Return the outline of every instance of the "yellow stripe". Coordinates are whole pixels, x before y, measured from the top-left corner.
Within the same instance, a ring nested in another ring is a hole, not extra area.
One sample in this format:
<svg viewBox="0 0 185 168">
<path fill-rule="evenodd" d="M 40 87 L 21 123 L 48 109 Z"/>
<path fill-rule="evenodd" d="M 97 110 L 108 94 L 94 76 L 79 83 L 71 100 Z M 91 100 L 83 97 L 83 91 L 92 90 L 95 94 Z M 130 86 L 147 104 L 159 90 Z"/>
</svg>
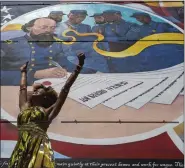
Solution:
<svg viewBox="0 0 185 168">
<path fill-rule="evenodd" d="M 150 6 L 159 7 L 159 5 L 160 7 L 159 2 L 152 2 L 154 0 L 150 0 L 152 1 L 150 2 L 147 1 L 149 0 L 144 0 L 145 4 L 149 5 Z"/>
<path fill-rule="evenodd" d="M 56 37 L 53 38 L 57 41 L 59 41 L 60 44 L 60 42 L 66 45 L 70 45 L 74 43 L 76 40 L 77 39 L 73 36 L 69 36 L 65 35 L 68 33 L 66 32 L 72 31 L 74 30 L 69 29 L 65 30 L 62 34 L 62 36 L 67 37 L 69 37 L 73 39 L 69 42 L 66 42 Z"/>
<path fill-rule="evenodd" d="M 22 25 L 20 24 L 10 24 L 8 25 L 4 28 L 0 31 L 2 32 L 10 31 L 17 30 L 21 30 Z"/>
<path fill-rule="evenodd" d="M 135 56 L 139 54 L 141 52 L 148 47 L 155 45 L 164 44 L 184 44 L 184 40 L 183 42 L 184 37 L 183 34 L 179 33 L 162 33 L 160 34 L 156 34 L 145 37 L 142 39 L 138 41 L 133 45 L 127 49 L 123 51 L 117 52 L 110 52 L 102 50 L 97 47 L 98 42 L 94 42 L 93 45 L 94 50 L 98 53 L 104 56 L 113 57 L 122 58 L 131 56 Z M 151 41 L 154 40 L 155 38 L 155 41 Z M 173 41 L 176 40 L 178 41 Z M 172 40 L 173 39 L 175 40 Z"/>
<path fill-rule="evenodd" d="M 69 32 L 73 32 L 77 35 L 82 37 L 91 36 L 93 35 L 98 37 L 98 41 L 102 41 L 104 38 L 104 36 L 100 34 L 94 33 L 79 33 L 76 31 L 72 29 L 66 29 L 62 34 L 62 36 L 67 37 L 69 37 L 73 39 L 69 42 L 65 42 L 62 40 L 56 37 L 54 37 L 55 40 L 64 43 L 62 44 L 70 45 L 74 43 L 75 41 L 76 43 L 76 38 L 73 36 L 71 36 L 65 35 Z"/>
<path fill-rule="evenodd" d="M 184 44 L 184 35 L 181 33 L 164 33 L 151 35 L 143 38 L 138 41 L 133 45 L 127 49 L 119 52 L 110 52 L 102 50 L 97 47 L 98 41 L 102 41 L 104 38 L 104 36 L 100 34 L 94 33 L 79 33 L 74 30 L 69 29 L 65 31 L 64 31 L 62 35 L 65 37 L 70 37 L 65 34 L 70 31 L 71 31 L 75 33 L 77 35 L 83 37 L 92 35 L 97 36 L 97 41 L 96 39 L 93 43 L 93 49 L 98 53 L 104 56 L 122 58 L 131 56 L 135 56 L 137 55 L 141 52 L 148 47 L 155 45 L 164 44 Z M 75 38 L 75 41 L 67 44 L 71 44 L 75 42 L 76 40 Z"/>
<path fill-rule="evenodd" d="M 70 31 L 75 33 L 77 35 L 82 37 L 89 36 L 93 36 L 93 35 L 97 37 L 97 41 L 96 39 L 93 43 L 93 49 L 98 53 L 104 56 L 122 58 L 131 56 L 135 56 L 137 55 L 141 52 L 148 47 L 155 45 L 164 44 L 184 44 L 184 35 L 181 33 L 164 33 L 151 35 L 143 38 L 138 41 L 133 45 L 127 49 L 123 51 L 117 52 L 110 52 L 102 50 L 97 47 L 98 41 L 102 41 L 104 38 L 104 36 L 100 34 L 96 33 L 79 33 L 74 30 L 70 29 L 66 29 L 62 34 L 63 35 L 61 36 L 73 38 L 72 39 L 70 42 L 66 42 L 56 37 L 54 37 L 55 40 L 66 45 L 70 45 L 74 43 L 76 40 L 77 39 L 73 36 L 71 36 L 65 35 Z"/>
<path fill-rule="evenodd" d="M 179 2 L 160 2 L 162 3 L 162 7 L 183 7 L 184 6 L 183 2 L 177 1 Z"/>
</svg>

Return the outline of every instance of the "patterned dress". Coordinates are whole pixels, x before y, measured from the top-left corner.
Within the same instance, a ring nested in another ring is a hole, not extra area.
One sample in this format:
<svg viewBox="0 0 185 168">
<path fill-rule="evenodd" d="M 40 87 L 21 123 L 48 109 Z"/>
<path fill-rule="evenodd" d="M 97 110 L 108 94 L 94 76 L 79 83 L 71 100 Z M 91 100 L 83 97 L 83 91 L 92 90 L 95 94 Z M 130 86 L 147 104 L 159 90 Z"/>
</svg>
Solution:
<svg viewBox="0 0 185 168">
<path fill-rule="evenodd" d="M 55 168 L 54 155 L 52 148 L 51 147 L 50 141 L 46 133 L 47 129 L 48 128 L 50 123 L 47 122 L 47 118 L 46 114 L 41 107 L 29 107 L 21 112 L 18 116 L 17 120 L 18 122 L 19 138 L 14 150 L 12 154 L 10 159 L 9 168 Z"/>
</svg>

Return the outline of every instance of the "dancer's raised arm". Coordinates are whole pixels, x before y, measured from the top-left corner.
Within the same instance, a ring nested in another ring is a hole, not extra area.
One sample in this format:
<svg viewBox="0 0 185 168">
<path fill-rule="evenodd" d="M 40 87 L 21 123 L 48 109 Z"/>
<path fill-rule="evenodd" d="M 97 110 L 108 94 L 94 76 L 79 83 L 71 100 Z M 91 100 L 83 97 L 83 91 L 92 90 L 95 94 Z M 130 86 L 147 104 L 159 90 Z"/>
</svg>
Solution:
<svg viewBox="0 0 185 168">
<path fill-rule="evenodd" d="M 85 57 L 86 56 L 82 53 L 78 55 L 79 63 L 76 67 L 75 71 L 72 73 L 66 82 L 59 95 L 58 99 L 54 105 L 52 106 L 52 110 L 49 110 L 48 113 L 48 120 L 51 121 L 57 116 L 61 109 L 66 99 L 70 89 L 73 84 L 78 76 L 84 64 Z"/>
<path fill-rule="evenodd" d="M 22 109 L 22 107 L 26 104 L 27 100 L 27 70 L 28 62 L 27 62 L 20 68 L 21 72 L 21 77 L 20 86 L 19 101 L 19 107 L 21 111 Z"/>
</svg>

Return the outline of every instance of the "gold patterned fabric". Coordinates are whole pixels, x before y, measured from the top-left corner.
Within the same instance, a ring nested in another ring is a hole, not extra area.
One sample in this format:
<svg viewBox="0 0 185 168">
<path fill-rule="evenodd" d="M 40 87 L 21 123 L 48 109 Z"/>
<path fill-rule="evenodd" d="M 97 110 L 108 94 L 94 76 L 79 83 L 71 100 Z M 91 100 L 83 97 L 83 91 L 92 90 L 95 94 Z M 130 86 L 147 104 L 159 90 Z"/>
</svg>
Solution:
<svg viewBox="0 0 185 168">
<path fill-rule="evenodd" d="M 47 121 L 47 117 L 45 113 L 41 107 L 31 107 L 24 110 L 19 114 L 17 119 L 18 123 L 19 137 L 18 141 L 11 156 L 9 164 L 9 168 L 55 168 L 54 155 L 52 148 L 51 147 L 50 141 L 46 133 L 48 126 L 49 128 L 49 124 Z"/>
</svg>

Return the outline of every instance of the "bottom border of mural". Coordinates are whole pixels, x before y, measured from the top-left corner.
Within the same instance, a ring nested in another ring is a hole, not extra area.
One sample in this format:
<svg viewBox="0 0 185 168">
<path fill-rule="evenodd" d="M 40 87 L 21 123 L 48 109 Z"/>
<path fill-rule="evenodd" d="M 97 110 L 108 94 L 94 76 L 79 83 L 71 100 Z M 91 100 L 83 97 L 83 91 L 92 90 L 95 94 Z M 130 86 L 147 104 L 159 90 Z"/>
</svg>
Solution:
<svg viewBox="0 0 185 168">
<path fill-rule="evenodd" d="M 56 159 L 56 168 L 64 167 L 75 168 L 107 168 L 105 167 L 114 168 L 127 167 L 138 168 L 142 167 L 159 168 L 179 168 L 184 167 L 184 160 L 182 159 Z M 3 168 L 8 168 L 8 163 L 9 159 L 7 158 L 0 158 L 0 167 Z"/>
</svg>

